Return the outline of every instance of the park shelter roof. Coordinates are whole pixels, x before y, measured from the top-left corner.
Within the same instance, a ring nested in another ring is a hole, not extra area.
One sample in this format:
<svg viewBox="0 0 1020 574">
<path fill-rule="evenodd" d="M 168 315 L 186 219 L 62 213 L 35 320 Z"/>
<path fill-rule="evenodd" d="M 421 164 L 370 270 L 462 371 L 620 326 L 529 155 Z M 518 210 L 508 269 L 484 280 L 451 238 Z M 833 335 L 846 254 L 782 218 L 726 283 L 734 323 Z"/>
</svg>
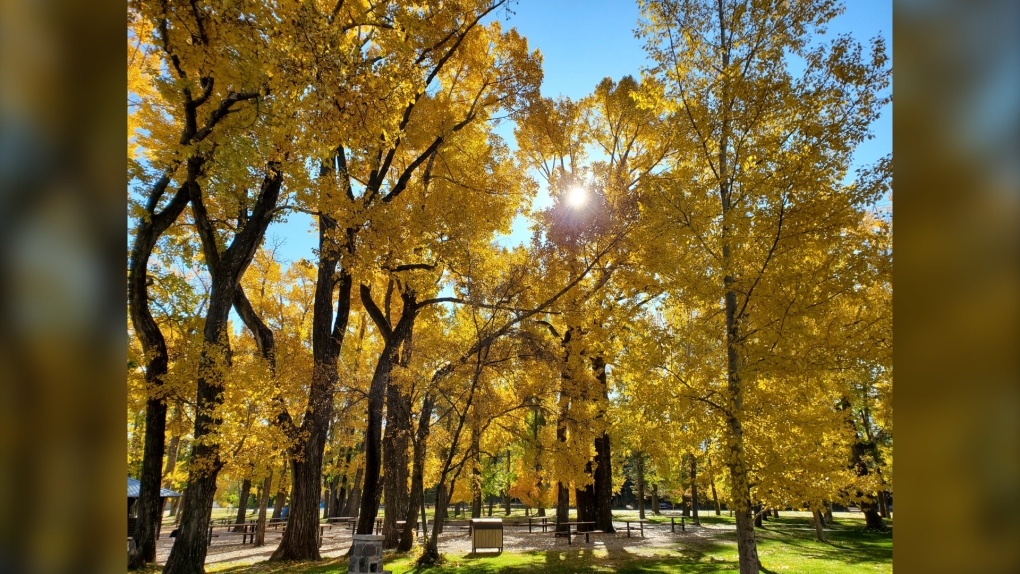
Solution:
<svg viewBox="0 0 1020 574">
<path fill-rule="evenodd" d="M 128 498 L 135 498 L 139 497 L 140 487 L 140 481 L 129 477 L 127 479 L 127 484 Z M 181 494 L 165 488 L 160 488 L 160 498 L 175 497 L 181 497 Z"/>
</svg>

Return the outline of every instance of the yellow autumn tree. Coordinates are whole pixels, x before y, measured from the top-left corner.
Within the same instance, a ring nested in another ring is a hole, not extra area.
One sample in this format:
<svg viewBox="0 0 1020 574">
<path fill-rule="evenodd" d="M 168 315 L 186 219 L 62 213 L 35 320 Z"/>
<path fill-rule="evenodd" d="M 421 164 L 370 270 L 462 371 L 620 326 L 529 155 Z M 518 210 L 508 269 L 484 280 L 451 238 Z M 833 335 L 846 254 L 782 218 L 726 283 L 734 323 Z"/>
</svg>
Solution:
<svg viewBox="0 0 1020 574">
<path fill-rule="evenodd" d="M 736 514 L 740 573 L 758 572 L 759 566 L 751 507 L 756 446 L 751 441 L 764 404 L 772 404 L 778 412 L 789 406 L 791 386 L 817 397 L 815 379 L 796 368 L 813 320 L 824 315 L 856 280 L 851 263 L 855 257 L 844 238 L 882 194 L 884 183 L 866 177 L 849 184 L 843 182 L 856 146 L 868 136 L 869 125 L 888 98 L 888 58 L 879 39 L 867 51 L 846 35 L 824 44 L 816 39 L 817 30 L 841 11 L 839 2 L 826 0 L 791 3 L 673 2 L 650 0 L 640 2 L 642 16 L 639 31 L 655 64 L 647 73 L 661 81 L 662 93 L 646 101 L 648 106 L 664 106 L 677 126 L 684 151 L 643 197 L 656 233 L 647 236 L 647 260 L 670 288 L 700 309 L 703 324 L 724 338 L 717 356 L 723 367 L 710 390 L 716 392 L 714 412 L 724 421 L 732 505 Z"/>
</svg>

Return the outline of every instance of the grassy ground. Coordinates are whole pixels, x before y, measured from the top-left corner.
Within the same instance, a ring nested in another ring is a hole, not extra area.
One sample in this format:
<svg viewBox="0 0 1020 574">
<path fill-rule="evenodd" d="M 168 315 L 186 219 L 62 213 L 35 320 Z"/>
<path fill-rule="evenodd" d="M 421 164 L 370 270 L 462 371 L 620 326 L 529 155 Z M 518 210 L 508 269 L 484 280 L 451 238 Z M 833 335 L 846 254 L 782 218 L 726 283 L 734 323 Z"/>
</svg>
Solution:
<svg viewBox="0 0 1020 574">
<path fill-rule="evenodd" d="M 701 518 L 707 535 L 688 537 L 666 546 L 607 549 L 603 546 L 530 552 L 506 552 L 502 554 L 447 555 L 444 566 L 421 571 L 414 567 L 415 555 L 387 553 L 384 567 L 395 574 L 414 573 L 425 574 L 503 572 L 515 574 L 564 574 L 578 572 L 604 573 L 669 572 L 699 573 L 736 572 L 737 554 L 731 517 L 709 515 Z M 864 531 L 862 515 L 837 513 L 837 523 L 826 529 L 829 544 L 816 541 L 812 523 L 807 513 L 786 513 L 780 518 L 767 521 L 764 529 L 756 529 L 760 559 L 767 573 L 784 572 L 831 574 L 870 572 L 892 572 L 892 530 L 882 533 Z M 319 573 L 346 571 L 347 559 L 340 558 L 311 563 L 296 563 L 243 565 L 221 564 L 207 566 L 207 571 L 229 574 L 278 574 L 294 572 Z M 648 516 L 651 522 L 669 522 L 669 517 Z M 613 512 L 618 518 L 630 518 L 631 512 Z"/>
</svg>

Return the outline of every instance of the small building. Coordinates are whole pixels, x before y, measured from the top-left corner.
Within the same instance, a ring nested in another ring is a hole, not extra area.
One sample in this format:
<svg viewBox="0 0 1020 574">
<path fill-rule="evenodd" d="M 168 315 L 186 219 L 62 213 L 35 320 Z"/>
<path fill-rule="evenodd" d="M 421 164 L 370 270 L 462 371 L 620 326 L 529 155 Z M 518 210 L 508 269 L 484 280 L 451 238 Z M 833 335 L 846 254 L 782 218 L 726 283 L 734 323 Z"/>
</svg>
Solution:
<svg viewBox="0 0 1020 574">
<path fill-rule="evenodd" d="M 140 493 L 140 481 L 132 478 L 128 477 L 127 482 L 128 510 L 128 536 L 132 537 L 134 533 L 137 517 L 136 503 Z M 182 497 L 181 494 L 166 488 L 160 488 L 160 508 L 164 508 L 168 498 Z"/>
</svg>

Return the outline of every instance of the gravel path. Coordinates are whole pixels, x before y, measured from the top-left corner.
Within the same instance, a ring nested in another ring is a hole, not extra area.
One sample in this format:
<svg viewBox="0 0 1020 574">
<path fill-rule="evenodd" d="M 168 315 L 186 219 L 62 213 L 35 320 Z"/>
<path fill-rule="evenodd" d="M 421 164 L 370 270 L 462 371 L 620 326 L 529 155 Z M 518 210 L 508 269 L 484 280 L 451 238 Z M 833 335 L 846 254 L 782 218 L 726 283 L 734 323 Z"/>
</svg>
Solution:
<svg viewBox="0 0 1020 574">
<path fill-rule="evenodd" d="M 526 522 L 522 527 L 512 523 L 504 525 L 504 552 L 587 550 L 599 549 L 608 552 L 610 556 L 623 551 L 633 554 L 653 554 L 656 550 L 675 549 L 683 546 L 685 541 L 691 542 L 732 530 L 732 526 L 711 525 L 697 526 L 687 525 L 684 533 L 677 524 L 677 533 L 671 533 L 669 524 L 645 525 L 644 539 L 632 524 L 631 537 L 627 537 L 625 523 L 614 523 L 618 533 L 591 536 L 591 543 L 584 543 L 584 537 L 572 537 L 572 544 L 568 545 L 565 537 L 555 537 L 551 531 L 543 533 L 538 530 L 529 534 Z M 213 540 L 208 550 L 206 564 L 234 563 L 239 564 L 261 562 L 269 558 L 280 542 L 283 534 L 270 529 L 266 532 L 266 545 L 258 549 L 249 544 L 241 545 L 239 536 Z M 459 556 L 471 554 L 471 538 L 464 529 L 454 527 L 440 536 L 440 551 L 449 556 Z M 324 558 L 333 558 L 345 555 L 351 543 L 350 529 L 345 528 L 326 530 L 320 552 Z M 173 541 L 168 536 L 169 531 L 164 527 L 164 533 L 158 541 L 157 552 L 157 563 L 165 563 Z"/>
</svg>

